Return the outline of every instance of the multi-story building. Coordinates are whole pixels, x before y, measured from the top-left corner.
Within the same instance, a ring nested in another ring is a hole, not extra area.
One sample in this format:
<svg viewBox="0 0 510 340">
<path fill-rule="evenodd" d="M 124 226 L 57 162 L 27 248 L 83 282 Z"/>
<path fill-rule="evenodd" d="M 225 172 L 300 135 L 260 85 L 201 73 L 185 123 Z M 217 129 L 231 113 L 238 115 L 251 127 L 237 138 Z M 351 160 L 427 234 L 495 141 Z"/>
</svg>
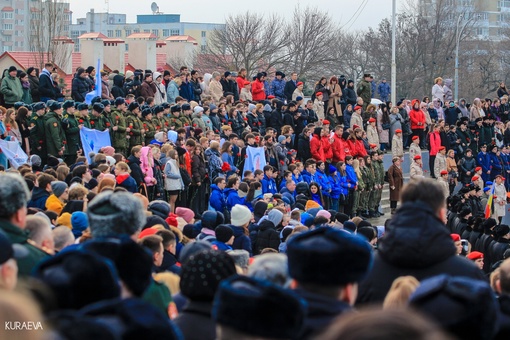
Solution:
<svg viewBox="0 0 510 340">
<path fill-rule="evenodd" d="M 0 0 L 0 51 L 39 51 L 42 49 L 48 49 L 48 46 L 42 46 L 44 42 L 52 41 L 47 36 L 69 36 L 72 17 L 68 1 L 56 0 L 52 1 L 38 0 Z"/>
<path fill-rule="evenodd" d="M 80 51 L 80 43 L 78 37 L 86 33 L 92 32 L 101 33 L 110 38 L 124 39 L 135 33 L 151 33 L 155 35 L 158 40 L 164 40 L 170 36 L 191 36 L 197 41 L 199 48 L 202 52 L 206 50 L 207 42 L 209 36 L 214 29 L 224 29 L 225 24 L 180 22 L 180 14 L 161 14 L 137 15 L 137 23 L 127 23 L 125 14 L 105 13 L 95 13 L 92 8 L 87 14 L 85 18 L 78 18 L 77 23 L 71 25 L 71 38 L 75 43 L 75 51 Z M 126 48 L 130 48 L 127 44 Z"/>
</svg>

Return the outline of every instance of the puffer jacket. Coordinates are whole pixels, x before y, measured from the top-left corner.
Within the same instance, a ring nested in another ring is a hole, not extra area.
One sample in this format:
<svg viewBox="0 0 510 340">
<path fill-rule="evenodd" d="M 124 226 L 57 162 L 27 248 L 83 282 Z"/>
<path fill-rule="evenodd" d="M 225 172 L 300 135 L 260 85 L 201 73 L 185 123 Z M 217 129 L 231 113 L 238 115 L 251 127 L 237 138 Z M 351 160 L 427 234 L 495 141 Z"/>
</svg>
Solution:
<svg viewBox="0 0 510 340">
<path fill-rule="evenodd" d="M 385 236 L 380 245 L 378 253 L 374 256 L 374 264 L 367 277 L 360 284 L 357 303 L 375 303 L 383 301 L 393 282 L 398 277 L 409 275 L 413 276 L 420 281 L 427 278 L 441 274 L 446 274 L 452 276 L 462 276 L 478 280 L 485 280 L 483 272 L 470 261 L 456 255 L 456 249 L 448 231 L 444 224 L 428 206 L 422 202 L 406 202 L 399 208 L 387 227 Z"/>
<path fill-rule="evenodd" d="M 21 100 L 23 95 L 23 91 L 21 83 L 18 77 L 11 77 L 8 72 L 8 69 L 4 73 L 0 88 L 2 93 L 4 97 L 5 104 L 13 104 Z"/>
<path fill-rule="evenodd" d="M 277 250 L 279 246 L 280 242 L 280 234 L 276 231 L 276 227 L 273 222 L 272 222 L 267 219 L 259 223 L 259 226 L 256 238 L 255 248 L 253 251 L 255 255 L 260 254 L 261 251 L 266 248 L 271 248 Z"/>
</svg>

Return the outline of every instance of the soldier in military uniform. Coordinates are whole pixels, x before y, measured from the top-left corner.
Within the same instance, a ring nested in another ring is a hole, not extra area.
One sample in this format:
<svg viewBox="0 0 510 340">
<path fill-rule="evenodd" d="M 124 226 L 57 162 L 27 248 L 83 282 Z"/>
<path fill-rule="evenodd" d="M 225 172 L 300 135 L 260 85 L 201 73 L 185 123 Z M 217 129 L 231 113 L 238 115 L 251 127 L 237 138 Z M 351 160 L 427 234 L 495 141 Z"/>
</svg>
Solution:
<svg viewBox="0 0 510 340">
<path fill-rule="evenodd" d="M 65 162 L 69 165 L 76 163 L 77 153 L 81 150 L 80 129 L 79 123 L 75 116 L 75 102 L 71 100 L 66 100 L 62 106 L 64 111 L 62 123 L 66 137 L 67 143 L 67 148 L 65 156 Z"/>
<path fill-rule="evenodd" d="M 127 150 L 129 146 L 129 142 L 125 135 L 131 131 L 126 124 L 126 120 L 125 116 L 127 111 L 126 101 L 121 97 L 117 97 L 115 101 L 115 107 L 112 111 L 110 115 L 110 121 L 112 122 L 113 126 L 111 130 L 111 135 L 112 145 L 117 152 L 122 154 L 127 157 Z"/>
<path fill-rule="evenodd" d="M 89 114 L 88 105 L 85 103 L 80 103 L 77 105 L 78 115 L 78 123 L 81 130 L 81 127 L 85 127 L 91 129 L 90 119 Z"/>
<path fill-rule="evenodd" d="M 111 108 L 111 104 L 110 100 L 105 99 L 101 101 L 101 105 L 102 103 L 104 107 L 103 113 L 102 113 L 104 118 L 106 127 L 109 129 L 110 135 L 111 137 L 113 129 L 112 131 L 112 129 L 114 125 L 110 118 L 112 109 Z"/>
<path fill-rule="evenodd" d="M 65 133 L 62 127 L 62 117 L 63 111 L 61 103 L 51 100 L 47 102 L 47 104 L 50 111 L 44 116 L 44 120 L 46 143 L 47 150 L 47 154 L 58 158 L 62 158 L 66 152 L 67 147 L 67 143 Z"/>
<path fill-rule="evenodd" d="M 175 105 L 171 107 L 170 129 L 175 130 L 175 131 L 184 126 L 184 125 L 180 119 L 180 116 L 181 108 L 179 105 Z"/>
<path fill-rule="evenodd" d="M 30 119 L 29 123 L 30 135 L 30 149 L 32 153 L 37 155 L 42 159 L 42 164 L 46 164 L 47 156 L 47 150 L 45 140 L 45 132 L 44 115 L 46 112 L 46 104 L 42 102 L 37 103 L 33 104 L 33 112 Z"/>
<path fill-rule="evenodd" d="M 144 141 L 144 135 L 145 131 L 143 128 L 143 124 L 140 118 L 141 116 L 140 106 L 137 102 L 133 102 L 129 104 L 127 117 L 125 122 L 130 130 L 128 133 L 129 141 L 129 152 L 135 145 L 142 145 Z"/>
<path fill-rule="evenodd" d="M 192 126 L 192 110 L 190 104 L 186 103 L 181 106 L 182 110 L 182 114 L 180 115 L 180 119 L 183 124 L 184 127 Z"/>
<path fill-rule="evenodd" d="M 364 74 L 364 78 L 358 83 L 357 89 L 356 91 L 357 95 L 363 99 L 363 111 L 367 110 L 367 106 L 371 103 L 372 94 L 371 85 L 372 78 L 370 74 Z"/>
<path fill-rule="evenodd" d="M 378 217 L 382 214 L 378 210 L 380 202 L 382 196 L 382 192 L 384 183 L 384 174 L 385 172 L 382 157 L 383 152 L 379 150 L 372 153 L 372 166 L 374 174 L 374 190 L 371 196 L 369 203 L 370 214 L 374 217 Z"/>
<path fill-rule="evenodd" d="M 99 102 L 97 102 L 93 104 L 92 109 L 92 116 L 90 120 L 90 123 L 92 127 L 92 129 L 95 129 L 99 131 L 104 131 L 108 129 L 107 124 L 107 122 L 103 114 L 102 114 L 104 110 L 104 105 Z"/>
<path fill-rule="evenodd" d="M 156 132 L 156 130 L 152 122 L 153 114 L 151 113 L 153 113 L 151 108 L 144 108 L 142 111 L 141 116 L 142 114 L 142 119 L 143 128 L 145 131 L 144 142 L 144 146 L 145 146 L 149 145 L 154 138 L 154 136 Z"/>
<path fill-rule="evenodd" d="M 170 131 L 170 124 L 171 120 L 170 111 L 171 106 L 169 103 L 165 102 L 160 105 L 164 108 L 163 115 L 164 125 L 168 132 L 169 129 Z"/>
<path fill-rule="evenodd" d="M 370 217 L 369 212 L 369 201 L 373 191 L 375 182 L 374 179 L 374 175 L 371 164 L 371 160 L 370 156 L 364 156 L 364 166 L 361 167 L 362 176 L 365 187 L 364 191 L 361 193 L 360 202 L 360 207 L 362 211 L 361 216 L 366 218 Z"/>
<path fill-rule="evenodd" d="M 166 133 L 168 129 L 165 125 L 165 120 L 163 116 L 164 114 L 164 109 L 162 105 L 159 105 L 154 107 L 154 112 L 152 120 L 152 122 L 157 132 L 162 131 Z"/>
</svg>

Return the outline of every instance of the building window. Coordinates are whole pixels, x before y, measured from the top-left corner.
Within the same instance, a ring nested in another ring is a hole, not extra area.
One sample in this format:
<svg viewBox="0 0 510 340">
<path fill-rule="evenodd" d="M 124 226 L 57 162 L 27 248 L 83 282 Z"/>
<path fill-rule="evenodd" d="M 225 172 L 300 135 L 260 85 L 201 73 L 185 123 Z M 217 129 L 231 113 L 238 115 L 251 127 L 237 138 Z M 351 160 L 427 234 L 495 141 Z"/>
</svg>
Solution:
<svg viewBox="0 0 510 340">
<path fill-rule="evenodd" d="M 172 36 L 176 36 L 180 35 L 180 30 L 178 29 L 173 29 L 170 31 L 170 35 Z"/>
<path fill-rule="evenodd" d="M 166 37 L 170 36 L 170 30 L 168 29 L 163 29 L 163 36 Z"/>
<path fill-rule="evenodd" d="M 129 45 L 127 44 L 125 44 L 125 51 L 128 52 L 129 50 Z"/>
<path fill-rule="evenodd" d="M 150 33 L 151 32 L 150 29 L 146 29 L 145 28 L 144 33 Z"/>
<path fill-rule="evenodd" d="M 133 32 L 136 33 L 140 33 L 140 29 L 134 29 Z"/>
<path fill-rule="evenodd" d="M 127 29 L 126 31 L 125 29 L 125 35 L 126 37 L 130 35 L 131 35 L 131 30 Z"/>
<path fill-rule="evenodd" d="M 159 29 L 153 29 L 152 32 L 156 37 L 159 37 Z"/>
<path fill-rule="evenodd" d="M 510 0 L 500 0 L 498 4 L 498 7 L 503 7 L 507 8 L 505 7 L 510 7 Z"/>
<path fill-rule="evenodd" d="M 3 46 L 3 51 L 5 52 L 12 51 L 12 46 Z"/>
<path fill-rule="evenodd" d="M 208 45 L 201 45 L 201 52 L 204 53 L 206 52 L 207 46 Z"/>
<path fill-rule="evenodd" d="M 12 19 L 13 17 L 13 13 L 11 12 L 3 12 L 2 14 L 2 18 L 5 19 Z"/>
<path fill-rule="evenodd" d="M 201 37 L 204 38 L 206 37 L 206 31 L 202 31 L 201 33 Z"/>
<path fill-rule="evenodd" d="M 6 35 L 8 36 L 3 37 L 4 41 L 4 42 L 8 42 L 12 41 L 12 36 Z"/>
<path fill-rule="evenodd" d="M 11 30 L 13 29 L 13 25 L 11 24 L 4 24 L 3 27 L 4 30 Z"/>
<path fill-rule="evenodd" d="M 120 30 L 116 30 L 115 33 L 115 37 L 118 38 L 122 37 L 122 31 Z"/>
<path fill-rule="evenodd" d="M 71 38 L 73 38 L 73 39 L 78 37 L 79 35 L 79 31 L 71 31 Z"/>
<path fill-rule="evenodd" d="M 113 34 L 113 30 L 107 30 L 107 35 L 109 38 L 113 38 L 114 32 Z"/>
</svg>

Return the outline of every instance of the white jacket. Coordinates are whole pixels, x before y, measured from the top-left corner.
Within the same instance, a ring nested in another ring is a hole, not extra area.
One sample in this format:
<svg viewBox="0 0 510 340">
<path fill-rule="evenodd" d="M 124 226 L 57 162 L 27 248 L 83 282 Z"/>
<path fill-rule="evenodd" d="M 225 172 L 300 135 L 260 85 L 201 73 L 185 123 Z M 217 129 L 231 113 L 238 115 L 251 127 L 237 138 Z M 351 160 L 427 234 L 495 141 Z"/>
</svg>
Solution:
<svg viewBox="0 0 510 340">
<path fill-rule="evenodd" d="M 169 159 L 166 164 L 164 170 L 165 178 L 164 183 L 166 191 L 182 190 L 184 189 L 184 185 L 181 177 L 180 172 L 175 159 Z"/>
</svg>

